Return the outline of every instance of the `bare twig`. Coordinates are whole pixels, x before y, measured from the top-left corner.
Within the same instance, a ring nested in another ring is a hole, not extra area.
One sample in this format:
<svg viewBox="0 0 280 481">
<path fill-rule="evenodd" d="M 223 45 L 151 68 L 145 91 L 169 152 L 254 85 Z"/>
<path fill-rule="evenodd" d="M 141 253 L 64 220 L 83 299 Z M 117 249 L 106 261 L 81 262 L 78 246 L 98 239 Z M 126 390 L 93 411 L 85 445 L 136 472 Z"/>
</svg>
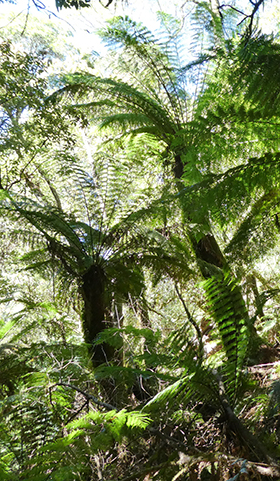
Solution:
<svg viewBox="0 0 280 481">
<path fill-rule="evenodd" d="M 254 7 L 252 12 L 250 16 L 249 15 L 250 21 L 248 28 L 248 36 L 250 37 L 252 33 L 253 22 L 254 20 L 254 16 L 258 10 L 260 6 L 264 3 L 264 0 L 259 0 L 254 3 L 254 2 L 250 0 L 250 3 L 255 6 Z"/>
<path fill-rule="evenodd" d="M 175 289 L 179 299 L 181 302 L 187 315 L 189 321 L 192 325 L 196 331 L 199 344 L 200 358 L 203 354 L 203 347 L 202 334 L 200 329 L 198 325 L 194 319 L 193 318 L 180 292 L 176 283 L 175 284 Z"/>
<path fill-rule="evenodd" d="M 91 401 L 98 406 L 106 408 L 108 410 L 114 410 L 118 411 L 118 409 L 114 406 L 108 403 L 103 402 L 99 400 L 94 396 L 90 394 L 87 393 L 76 386 L 74 386 L 74 385 L 62 382 L 59 382 L 52 386 L 53 387 L 58 386 L 62 386 L 67 387 L 74 390 L 78 392 L 82 395 L 89 401 Z"/>
<path fill-rule="evenodd" d="M 249 24 L 247 28 L 247 32 L 246 37 L 249 38 L 252 34 L 254 18 L 261 5 L 263 4 L 265 0 L 255 0 L 257 1 L 250 0 L 251 5 L 253 5 L 253 9 L 251 13 L 247 14 L 234 6 L 226 3 L 222 4 L 218 7 L 220 12 L 221 12 L 223 8 L 229 8 L 235 11 L 244 17 L 241 20 L 238 24 L 239 25 L 240 25 L 245 21 L 249 19 L 250 19 Z"/>
</svg>

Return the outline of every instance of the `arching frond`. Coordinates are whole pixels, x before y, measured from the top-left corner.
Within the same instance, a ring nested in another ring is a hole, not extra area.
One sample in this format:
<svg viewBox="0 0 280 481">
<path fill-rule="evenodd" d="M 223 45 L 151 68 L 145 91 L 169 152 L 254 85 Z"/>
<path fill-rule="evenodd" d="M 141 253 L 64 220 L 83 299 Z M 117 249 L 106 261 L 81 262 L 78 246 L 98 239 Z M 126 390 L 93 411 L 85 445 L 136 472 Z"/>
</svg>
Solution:
<svg viewBox="0 0 280 481">
<path fill-rule="evenodd" d="M 240 378 L 249 342 L 249 322 L 247 310 L 244 302 L 240 294 L 239 288 L 236 282 L 232 277 L 231 273 L 226 273 L 220 279 L 213 276 L 203 284 L 206 291 L 210 309 L 216 322 L 227 358 L 227 362 L 223 366 L 225 378 L 225 382 L 227 394 L 233 405 L 234 405 L 238 392 Z"/>
<path fill-rule="evenodd" d="M 226 252 L 233 259 L 237 261 L 241 256 L 242 261 L 249 260 L 251 261 L 257 259 L 265 253 L 268 253 L 275 245 L 279 236 L 278 221 L 278 211 L 280 199 L 278 190 L 274 189 L 259 198 L 252 206 L 248 214 L 240 224 L 226 248 Z"/>
<path fill-rule="evenodd" d="M 136 121 L 136 127 L 143 126 L 143 125 L 148 127 L 155 126 L 164 138 L 169 134 L 173 134 L 176 130 L 176 125 L 172 116 L 172 111 L 168 113 L 161 105 L 160 103 L 134 87 L 121 81 L 108 78 L 102 78 L 87 74 L 81 74 L 78 73 L 66 76 L 61 80 L 67 85 L 51 96 L 50 101 L 63 94 L 69 93 L 72 95 L 78 95 L 83 98 L 87 96 L 87 102 L 83 104 L 77 104 L 71 109 L 80 110 L 93 110 L 98 113 L 101 124 L 109 125 L 115 118 L 125 126 L 127 122 Z M 117 117 L 111 113 L 113 108 L 118 112 Z M 100 96 L 100 100 L 91 100 L 90 97 L 96 98 L 96 96 Z M 127 121 L 125 119 L 125 114 L 128 114 Z M 119 115 L 123 112 L 122 116 Z M 107 120 L 111 118 L 111 121 Z"/>
<path fill-rule="evenodd" d="M 209 211 L 216 221 L 223 225 L 235 219 L 243 211 L 250 207 L 253 194 L 259 193 L 260 197 L 266 191 L 269 185 L 270 195 L 277 196 L 277 186 L 280 180 L 280 158 L 279 153 L 268 153 L 262 156 L 251 158 L 247 161 L 236 167 L 230 168 L 224 173 L 216 174 L 210 174 L 202 181 L 192 186 L 185 187 L 179 195 L 184 199 L 182 200 L 187 210 L 191 204 L 196 203 L 200 210 L 203 211 L 203 205 L 207 211 Z M 271 187 L 272 180 L 275 188 L 275 192 Z"/>
<path fill-rule="evenodd" d="M 250 38 L 249 41 L 241 45 L 238 52 L 239 58 L 239 62 L 234 70 L 235 71 L 233 80 L 236 89 L 241 90 L 245 95 L 246 100 L 253 105 L 257 105 L 263 117 L 270 118 L 279 114 L 279 87 L 280 75 L 279 68 L 280 46 L 276 38 L 266 35 L 255 35 Z"/>
<path fill-rule="evenodd" d="M 162 30 L 157 38 L 147 29 L 141 24 L 137 24 L 127 17 L 116 17 L 109 23 L 109 27 L 100 31 L 102 38 L 106 40 L 109 45 L 114 46 L 121 47 L 123 51 L 122 59 L 122 63 L 127 65 L 130 71 L 138 72 L 138 81 L 135 77 L 135 84 L 136 86 L 141 84 L 149 95 L 159 101 L 160 97 L 159 89 L 161 89 L 175 116 L 179 119 L 183 113 L 182 108 L 185 94 L 185 90 L 178 80 L 178 74 L 181 68 L 180 59 L 178 55 L 178 46 L 179 42 L 178 31 L 178 25 L 174 19 L 173 26 L 174 30 L 168 34 L 166 39 L 167 28 L 171 28 L 171 21 L 167 22 L 167 17 L 164 22 L 162 17 Z M 173 42 L 174 36 L 176 36 L 176 42 Z"/>
</svg>

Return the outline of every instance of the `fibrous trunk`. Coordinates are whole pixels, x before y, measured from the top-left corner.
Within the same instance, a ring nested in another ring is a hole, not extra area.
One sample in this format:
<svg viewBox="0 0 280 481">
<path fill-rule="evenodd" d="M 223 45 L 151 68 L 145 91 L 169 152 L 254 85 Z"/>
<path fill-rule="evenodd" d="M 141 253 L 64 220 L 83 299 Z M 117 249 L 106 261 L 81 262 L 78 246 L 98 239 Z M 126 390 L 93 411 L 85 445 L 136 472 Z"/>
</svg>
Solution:
<svg viewBox="0 0 280 481">
<path fill-rule="evenodd" d="M 106 322 L 105 279 L 104 271 L 100 266 L 92 265 L 88 271 L 82 276 L 81 292 L 84 304 L 83 309 L 83 326 L 84 338 L 89 347 L 89 352 L 94 366 L 109 361 L 113 356 L 113 350 L 111 346 L 106 343 L 99 344 L 95 344 L 98 339 L 98 337 L 104 330 L 107 327 Z"/>
</svg>

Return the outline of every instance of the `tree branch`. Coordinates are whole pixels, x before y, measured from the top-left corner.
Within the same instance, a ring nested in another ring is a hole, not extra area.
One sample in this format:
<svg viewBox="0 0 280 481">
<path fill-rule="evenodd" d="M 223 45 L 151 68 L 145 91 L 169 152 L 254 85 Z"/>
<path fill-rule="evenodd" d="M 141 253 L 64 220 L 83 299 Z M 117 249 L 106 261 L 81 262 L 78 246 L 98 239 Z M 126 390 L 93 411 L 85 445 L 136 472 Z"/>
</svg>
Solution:
<svg viewBox="0 0 280 481">
<path fill-rule="evenodd" d="M 175 284 L 175 289 L 179 299 L 181 302 L 187 315 L 189 321 L 192 325 L 196 331 L 199 344 L 199 357 L 201 358 L 203 355 L 203 347 L 202 334 L 200 329 L 198 325 L 191 315 L 185 302 L 180 292 L 176 283 Z"/>
<path fill-rule="evenodd" d="M 257 12 L 259 8 L 264 2 L 266 0 L 259 0 L 254 3 L 254 2 L 250 0 L 250 3 L 255 6 L 254 7 L 252 12 L 250 16 L 249 15 L 250 21 L 248 28 L 248 37 L 250 37 L 252 33 L 252 29 L 253 25 L 254 16 Z"/>
<path fill-rule="evenodd" d="M 59 382 L 52 386 L 53 387 L 58 386 L 62 386 L 67 387 L 76 391 L 83 395 L 88 401 L 91 401 L 98 406 L 106 408 L 108 410 L 113 410 L 118 411 L 118 409 L 114 406 L 108 403 L 103 402 L 99 400 L 94 396 L 90 394 L 89 394 L 77 387 L 71 384 L 66 383 L 62 382 Z"/>
<path fill-rule="evenodd" d="M 246 36 L 248 39 L 252 35 L 252 31 L 253 27 L 254 17 L 257 12 L 262 4 L 263 4 L 265 0 L 258 0 L 255 2 L 251 0 L 250 1 L 250 2 L 253 7 L 251 14 L 247 14 L 240 10 L 234 6 L 229 4 L 223 4 L 218 7 L 220 12 L 223 8 L 230 8 L 238 13 L 243 16 L 242 20 L 237 25 L 241 25 L 245 20 L 250 19 L 249 26 L 248 24 Z"/>
</svg>

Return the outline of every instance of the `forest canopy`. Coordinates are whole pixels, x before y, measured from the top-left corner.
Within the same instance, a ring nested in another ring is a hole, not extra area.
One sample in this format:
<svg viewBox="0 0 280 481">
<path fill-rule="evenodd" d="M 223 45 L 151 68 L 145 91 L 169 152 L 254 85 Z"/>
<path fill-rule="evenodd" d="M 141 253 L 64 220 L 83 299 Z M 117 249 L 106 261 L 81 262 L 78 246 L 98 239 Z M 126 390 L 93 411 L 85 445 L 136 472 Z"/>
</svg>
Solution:
<svg viewBox="0 0 280 481">
<path fill-rule="evenodd" d="M 34 1 L 39 10 L 8 22 L 1 30 L 0 54 L 0 247 L 1 267 L 0 290 L 0 479 L 12 481 L 92 481 L 261 480 L 280 479 L 279 453 L 280 425 L 280 358 L 279 335 L 280 270 L 279 263 L 280 216 L 279 87 L 280 43 L 276 32 L 280 22 L 279 6 L 274 1 L 267 13 L 273 29 L 264 30 L 267 1 L 247 2 L 241 9 L 237 2 L 193 1 L 181 3 L 176 15 L 160 9 L 154 30 L 130 15 L 133 0 L 95 30 L 104 47 L 101 53 L 82 49 L 67 28 L 60 28 L 59 19 L 40 17 L 45 3 Z M 86 2 L 56 2 L 56 7 L 84 8 L 90 16 L 94 6 Z"/>
</svg>

